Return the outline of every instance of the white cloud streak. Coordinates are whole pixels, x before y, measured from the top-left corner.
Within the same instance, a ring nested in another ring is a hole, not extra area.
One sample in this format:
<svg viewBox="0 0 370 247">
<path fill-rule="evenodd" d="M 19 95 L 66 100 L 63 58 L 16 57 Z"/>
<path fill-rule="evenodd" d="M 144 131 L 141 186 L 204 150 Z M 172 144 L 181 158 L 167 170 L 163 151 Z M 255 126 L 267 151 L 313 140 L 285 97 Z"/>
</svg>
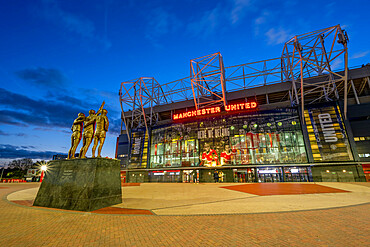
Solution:
<svg viewBox="0 0 370 247">
<path fill-rule="evenodd" d="M 43 6 L 42 4 L 43 9 L 42 13 L 43 17 L 55 23 L 64 29 L 81 37 L 85 39 L 92 40 L 101 45 L 106 49 L 108 49 L 111 47 L 111 43 L 106 37 L 106 33 L 104 39 L 96 34 L 96 28 L 93 22 L 89 19 L 85 17 L 68 12 L 63 10 L 56 1 L 52 0 L 43 0 Z"/>
<path fill-rule="evenodd" d="M 290 38 L 288 37 L 294 36 L 290 34 L 289 30 L 288 30 L 281 28 L 276 29 L 274 28 L 270 28 L 265 34 L 266 38 L 267 36 L 268 44 L 273 45 L 281 44 L 285 42 Z"/>
<path fill-rule="evenodd" d="M 239 21 L 244 17 L 246 13 L 246 9 L 251 5 L 251 1 L 249 0 L 235 0 L 234 3 L 234 5 L 231 11 L 231 16 L 230 14 L 231 22 L 232 24 L 236 24 Z"/>
<path fill-rule="evenodd" d="M 351 55 L 351 59 L 355 59 L 360 58 L 367 56 L 370 52 L 369 50 L 360 52 L 355 53 L 352 57 Z"/>
</svg>

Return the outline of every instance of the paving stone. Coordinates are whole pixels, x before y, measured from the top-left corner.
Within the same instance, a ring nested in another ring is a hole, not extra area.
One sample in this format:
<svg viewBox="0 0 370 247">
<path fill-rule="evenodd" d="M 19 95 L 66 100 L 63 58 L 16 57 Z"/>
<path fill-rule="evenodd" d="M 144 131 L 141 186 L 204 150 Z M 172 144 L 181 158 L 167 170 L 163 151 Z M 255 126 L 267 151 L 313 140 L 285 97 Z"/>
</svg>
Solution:
<svg viewBox="0 0 370 247">
<path fill-rule="evenodd" d="M 0 240 L 1 246 L 369 246 L 370 227 L 369 226 L 370 218 L 369 214 L 370 204 L 322 210 L 311 210 L 295 212 L 230 215 L 190 216 L 140 216 L 132 215 L 128 216 L 85 213 L 76 213 L 68 211 L 43 209 L 23 206 L 6 201 L 4 196 L 12 192 L 39 186 L 36 184 L 12 184 L 0 190 L 0 195 L 3 199 L 0 203 L 0 210 L 2 214 L 0 226 Z"/>
</svg>

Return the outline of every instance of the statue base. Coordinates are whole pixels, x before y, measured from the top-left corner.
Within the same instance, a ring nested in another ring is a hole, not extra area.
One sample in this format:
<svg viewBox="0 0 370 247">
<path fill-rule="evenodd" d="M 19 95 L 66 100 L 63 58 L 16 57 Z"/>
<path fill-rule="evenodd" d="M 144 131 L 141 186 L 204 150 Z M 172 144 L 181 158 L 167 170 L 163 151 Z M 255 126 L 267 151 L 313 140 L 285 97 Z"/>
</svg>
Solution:
<svg viewBox="0 0 370 247">
<path fill-rule="evenodd" d="M 122 203 L 122 193 L 120 177 L 120 164 L 119 160 L 115 160 L 104 158 L 87 158 L 85 159 L 57 160 L 50 162 L 43 181 L 36 196 L 33 206 L 37 206 L 80 211 L 92 211 L 109 206 Z"/>
</svg>

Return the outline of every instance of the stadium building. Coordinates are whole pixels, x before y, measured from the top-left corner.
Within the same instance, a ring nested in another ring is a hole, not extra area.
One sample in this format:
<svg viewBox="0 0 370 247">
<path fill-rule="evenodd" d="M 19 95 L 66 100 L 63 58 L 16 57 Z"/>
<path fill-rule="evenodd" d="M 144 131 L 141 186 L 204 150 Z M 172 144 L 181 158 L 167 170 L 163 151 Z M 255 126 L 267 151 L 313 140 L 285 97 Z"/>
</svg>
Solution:
<svg viewBox="0 0 370 247">
<path fill-rule="evenodd" d="M 121 133 L 117 140 L 116 156 L 121 160 L 122 174 L 126 182 L 214 182 L 216 172 L 221 182 L 336 182 L 366 181 L 370 179 L 370 64 L 348 69 L 347 33 L 338 25 L 294 37 L 285 43 L 281 57 L 228 67 L 224 67 L 222 55 L 217 53 L 191 60 L 189 77 L 160 85 L 154 78 L 144 77 L 129 81 L 121 82 L 120 99 L 122 110 L 122 124 Z M 339 61 L 344 61 L 342 68 L 338 68 Z"/>
</svg>

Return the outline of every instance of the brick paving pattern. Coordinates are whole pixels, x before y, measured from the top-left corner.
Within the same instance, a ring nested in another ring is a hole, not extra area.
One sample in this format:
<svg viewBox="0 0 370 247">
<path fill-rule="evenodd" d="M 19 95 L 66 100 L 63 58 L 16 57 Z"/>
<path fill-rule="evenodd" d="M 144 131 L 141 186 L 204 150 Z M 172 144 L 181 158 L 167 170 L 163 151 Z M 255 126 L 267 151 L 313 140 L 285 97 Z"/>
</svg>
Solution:
<svg viewBox="0 0 370 247">
<path fill-rule="evenodd" d="M 348 193 L 349 191 L 342 190 L 320 185 L 314 184 L 301 184 L 279 183 L 262 183 L 258 184 L 251 184 L 237 185 L 221 187 L 222 188 L 253 194 L 261 196 L 274 195 L 284 195 L 305 194 L 328 193 Z"/>
<path fill-rule="evenodd" d="M 136 209 L 132 209 L 113 207 L 104 207 L 106 208 L 99 209 L 91 212 L 91 213 L 108 214 L 126 214 L 143 215 L 155 215 L 149 210 Z"/>
<path fill-rule="evenodd" d="M 8 202 L 4 197 L 11 192 L 38 186 L 39 185 L 15 184 L 0 190 L 1 199 L 0 204 L 1 219 L 0 228 L 0 240 L 1 246 L 369 246 L 369 225 L 370 219 L 369 214 L 370 204 L 324 210 L 320 210 L 280 213 L 233 215 L 185 216 L 141 216 L 131 215 L 127 216 L 70 212 L 27 207 Z"/>
</svg>

